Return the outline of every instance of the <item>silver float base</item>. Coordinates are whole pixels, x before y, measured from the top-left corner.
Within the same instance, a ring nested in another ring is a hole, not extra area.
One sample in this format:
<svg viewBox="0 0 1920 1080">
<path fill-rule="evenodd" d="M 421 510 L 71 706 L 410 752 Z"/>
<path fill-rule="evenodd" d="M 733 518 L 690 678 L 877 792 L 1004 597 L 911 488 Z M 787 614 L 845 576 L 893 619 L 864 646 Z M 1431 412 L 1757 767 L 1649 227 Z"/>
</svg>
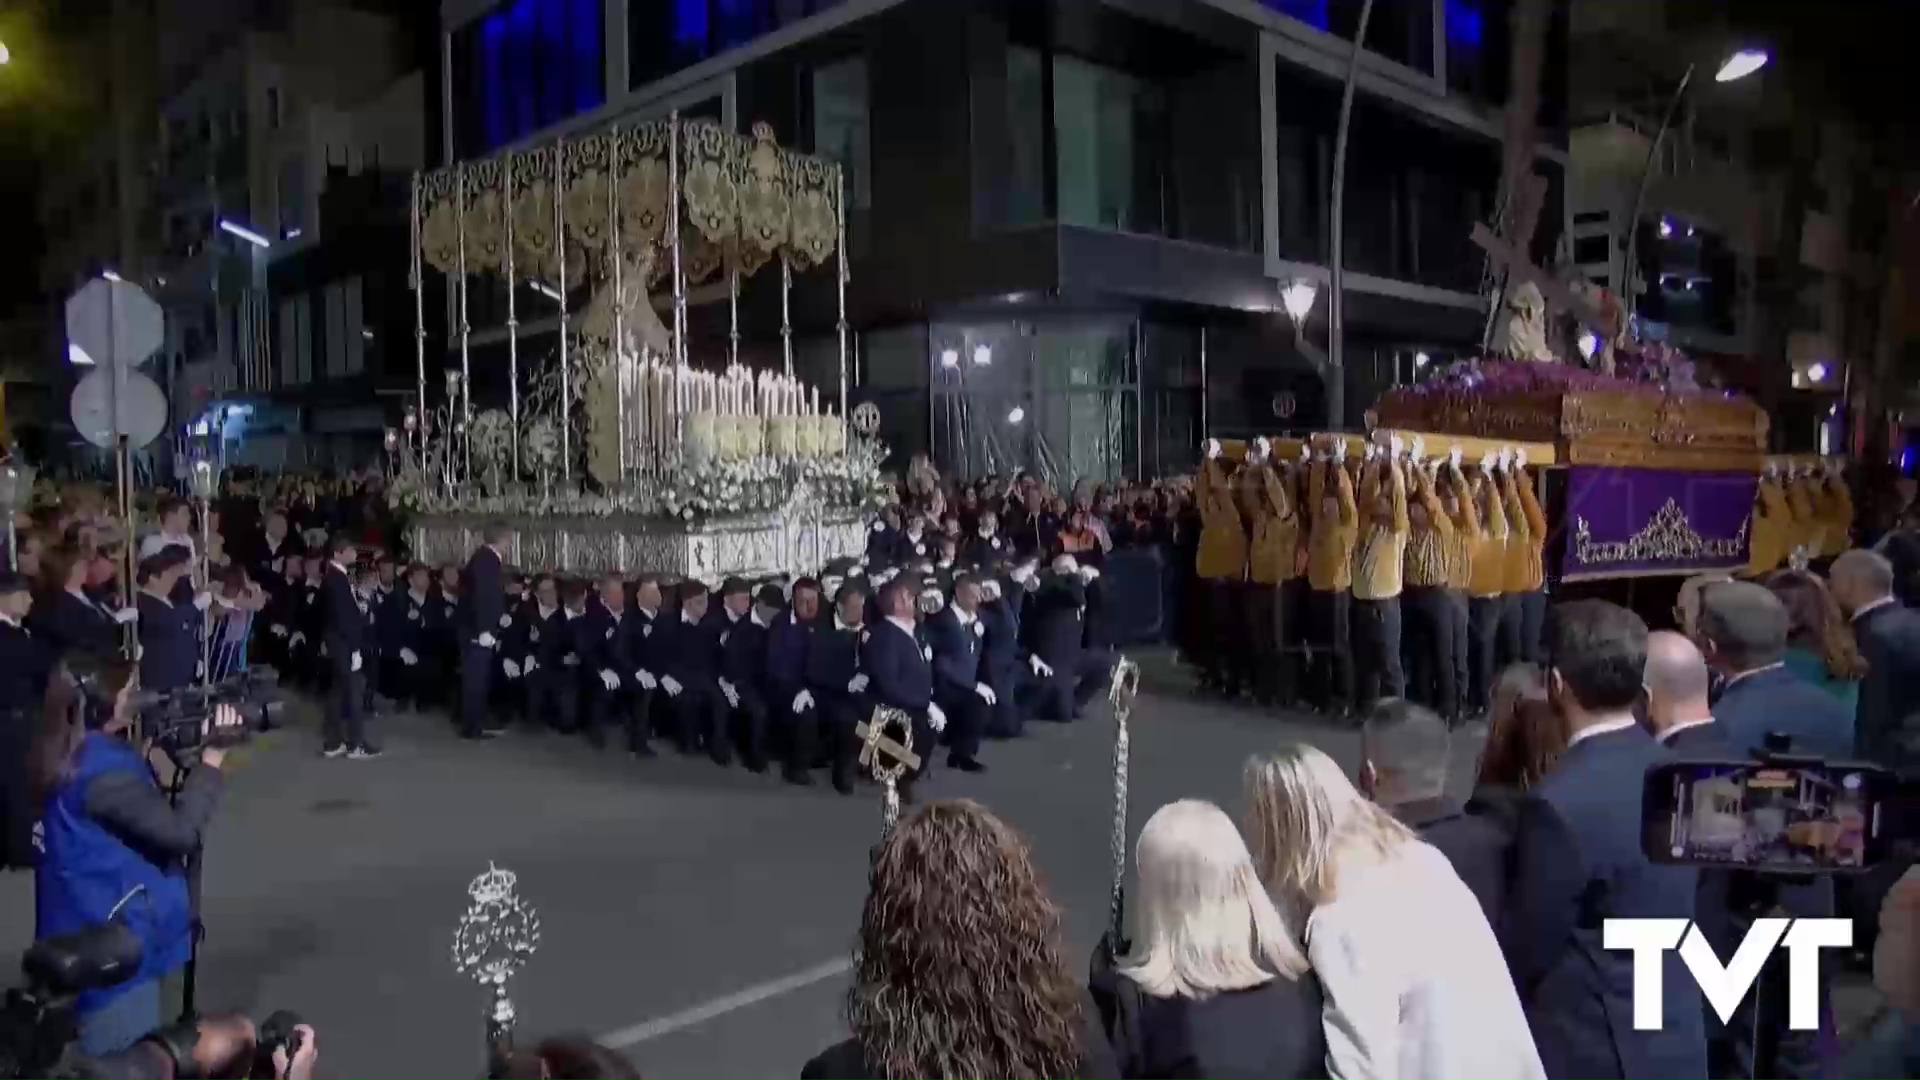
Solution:
<svg viewBox="0 0 1920 1080">
<path fill-rule="evenodd" d="M 796 522 L 774 516 L 713 520 L 684 526 L 654 518 L 616 516 L 603 518 L 538 517 L 504 519 L 515 531 L 507 561 L 524 572 L 559 571 L 575 574 L 654 572 L 711 581 L 731 575 L 746 577 L 816 574 L 827 561 L 845 556 L 860 557 L 864 552 L 868 531 L 862 514 L 847 513 Z M 416 515 L 409 529 L 413 557 L 435 565 L 464 563 L 480 543 L 483 526 L 503 519 L 466 514 Z"/>
</svg>

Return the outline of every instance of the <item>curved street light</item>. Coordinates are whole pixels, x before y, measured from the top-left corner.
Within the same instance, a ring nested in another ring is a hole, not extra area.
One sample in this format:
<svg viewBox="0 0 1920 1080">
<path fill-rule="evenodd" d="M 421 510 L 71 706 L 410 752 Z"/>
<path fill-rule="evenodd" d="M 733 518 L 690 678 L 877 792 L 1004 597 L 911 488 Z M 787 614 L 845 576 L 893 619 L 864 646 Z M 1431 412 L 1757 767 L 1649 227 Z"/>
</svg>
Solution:
<svg viewBox="0 0 1920 1080">
<path fill-rule="evenodd" d="M 1651 177 L 1666 136 L 1683 102 L 1697 67 L 1697 63 L 1689 63 L 1668 103 L 1660 126 L 1651 142 L 1630 213 L 1624 222 L 1626 237 L 1621 247 L 1622 255 L 1621 272 L 1614 280 L 1625 306 L 1625 315 L 1631 320 L 1637 306 L 1637 291 L 1631 287 L 1633 277 L 1637 272 L 1637 247 L 1638 225 Z M 1762 49 L 1741 49 L 1725 57 L 1716 72 L 1715 83 L 1730 83 L 1755 73 L 1768 63 L 1770 55 Z"/>
</svg>

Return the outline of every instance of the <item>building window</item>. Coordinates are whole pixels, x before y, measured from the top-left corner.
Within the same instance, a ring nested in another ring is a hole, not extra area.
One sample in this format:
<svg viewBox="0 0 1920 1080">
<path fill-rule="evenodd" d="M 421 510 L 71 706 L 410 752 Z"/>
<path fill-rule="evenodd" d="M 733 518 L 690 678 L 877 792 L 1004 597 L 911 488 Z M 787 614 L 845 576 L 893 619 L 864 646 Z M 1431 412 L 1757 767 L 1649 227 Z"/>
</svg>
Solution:
<svg viewBox="0 0 1920 1080">
<path fill-rule="evenodd" d="M 1423 72 L 1432 72 L 1434 11 L 1432 0 L 1374 0 L 1374 8 L 1370 16 L 1365 45 L 1368 51 Z M 1357 29 L 1363 0 L 1260 0 L 1263 6 L 1319 30 L 1351 41 Z"/>
<path fill-rule="evenodd" d="M 1012 45 L 1007 51 L 1008 116 L 1011 164 L 1007 192 L 1007 223 L 1012 226 L 1042 221 L 1046 215 L 1045 127 L 1044 84 L 1041 53 L 1037 49 Z"/>
<path fill-rule="evenodd" d="M 603 104 L 606 100 L 604 8 L 603 0 L 511 0 L 454 33 L 452 45 L 455 155 L 464 159 L 486 153 Z"/>
<path fill-rule="evenodd" d="M 1120 71 L 1066 56 L 1056 58 L 1053 87 L 1058 188 L 1058 218 L 1064 223 L 1102 227 L 1123 231 L 1159 234 L 1165 231 L 1163 164 L 1168 160 L 1166 95 L 1162 87 Z"/>
<path fill-rule="evenodd" d="M 844 0 L 629 0 L 629 82 L 631 88 L 638 88 L 739 47 L 839 4 Z"/>
<path fill-rule="evenodd" d="M 844 171 L 847 203 L 849 210 L 868 209 L 871 205 L 870 123 L 867 66 L 864 57 L 853 57 L 814 69 L 812 74 L 813 116 L 813 149 L 816 154 L 839 163 Z"/>
</svg>

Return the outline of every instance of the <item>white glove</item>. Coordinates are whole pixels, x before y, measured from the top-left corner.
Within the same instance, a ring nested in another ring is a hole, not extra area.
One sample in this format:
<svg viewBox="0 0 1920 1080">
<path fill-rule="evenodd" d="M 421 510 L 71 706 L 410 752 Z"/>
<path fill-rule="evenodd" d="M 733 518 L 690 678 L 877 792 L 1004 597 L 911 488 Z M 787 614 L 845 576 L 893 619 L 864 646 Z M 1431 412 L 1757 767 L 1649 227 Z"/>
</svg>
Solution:
<svg viewBox="0 0 1920 1080">
<path fill-rule="evenodd" d="M 350 671 L 357 672 L 362 669 L 362 657 L 359 650 L 354 650 L 350 657 Z"/>
<path fill-rule="evenodd" d="M 1459 468 L 1463 457 L 1463 449 L 1457 444 L 1450 447 L 1448 458 L 1450 465 L 1455 469 Z"/>
<path fill-rule="evenodd" d="M 617 675 L 611 670 L 601 670 L 598 674 L 606 690 L 611 691 L 616 691 L 619 687 L 620 681 Z"/>
<path fill-rule="evenodd" d="M 323 640 L 319 646 L 318 655 L 322 658 L 327 658 L 329 655 L 329 650 L 327 645 Z"/>
<path fill-rule="evenodd" d="M 1416 460 L 1420 460 L 1424 458 L 1425 452 L 1425 446 L 1424 439 L 1416 435 L 1411 441 L 1409 447 L 1408 456 Z"/>
<path fill-rule="evenodd" d="M 1766 463 L 1763 472 L 1768 479 L 1774 479 L 1779 476 L 1780 470 L 1778 462 L 1770 460 Z"/>
<path fill-rule="evenodd" d="M 1517 448 L 1514 452 L 1514 462 L 1516 467 L 1524 469 L 1527 463 L 1527 455 L 1524 448 Z"/>
<path fill-rule="evenodd" d="M 1054 670 L 1037 655 L 1031 655 L 1029 661 L 1031 670 L 1037 677 L 1051 677 Z"/>
<path fill-rule="evenodd" d="M 1363 445 L 1363 461 L 1370 462 L 1380 455 L 1381 449 L 1376 443 L 1368 442 Z"/>
<path fill-rule="evenodd" d="M 656 689 L 659 685 L 658 680 L 649 672 L 643 669 L 637 669 L 634 674 L 635 680 L 645 689 L 650 691 Z"/>
<path fill-rule="evenodd" d="M 929 703 L 927 708 L 929 725 L 935 733 L 943 732 L 946 725 L 946 716 L 937 704 Z"/>
<path fill-rule="evenodd" d="M 298 646 L 304 644 L 306 640 L 304 633 L 296 631 L 290 635 L 289 642 L 289 646 Z"/>
<path fill-rule="evenodd" d="M 529 655 L 525 659 L 522 665 L 523 673 L 531 675 L 537 668 L 537 661 L 535 656 Z"/>
<path fill-rule="evenodd" d="M 809 690 L 803 689 L 794 697 L 790 711 L 797 713 L 814 708 L 815 702 Z"/>
<path fill-rule="evenodd" d="M 409 648 L 401 648 L 399 655 L 404 664 L 410 667 L 416 665 L 418 661 L 417 654 Z"/>
<path fill-rule="evenodd" d="M 113 615 L 113 622 L 123 625 L 136 622 L 138 618 L 138 610 L 132 607 L 128 607 L 116 611 Z M 272 628 L 279 636 L 285 637 L 288 630 L 283 626 L 276 626 Z"/>
<path fill-rule="evenodd" d="M 848 692 L 857 694 L 863 692 L 869 684 L 868 676 L 862 672 L 855 675 L 850 681 L 848 685 Z"/>
<path fill-rule="evenodd" d="M 484 631 L 477 637 L 477 643 L 483 647 L 491 649 L 497 647 L 497 641 L 490 631 Z"/>
<path fill-rule="evenodd" d="M 572 653 L 567 653 L 563 658 L 563 664 L 568 667 L 574 667 L 579 665 L 579 655 Z"/>
<path fill-rule="evenodd" d="M 1203 443 L 1203 454 L 1206 460 L 1216 460 L 1221 456 L 1222 448 L 1219 440 L 1210 438 Z"/>
<path fill-rule="evenodd" d="M 504 660 L 502 663 L 503 670 L 509 679 L 516 679 L 521 677 L 522 672 L 519 664 L 511 660 Z"/>
<path fill-rule="evenodd" d="M 1503 471 L 1508 469 L 1512 461 L 1513 449 L 1508 447 L 1503 447 L 1498 453 L 1497 458 L 1498 464 Z"/>
<path fill-rule="evenodd" d="M 204 612 L 210 607 L 213 601 L 213 597 L 211 593 L 207 592 L 200 592 L 195 594 L 193 601 L 194 608 Z"/>
<path fill-rule="evenodd" d="M 1489 474 L 1493 472 L 1498 461 L 1498 453 L 1493 451 L 1488 451 L 1482 458 L 1480 464 L 1481 471 Z"/>
<path fill-rule="evenodd" d="M 1083 582 L 1089 583 L 1096 579 L 1101 575 L 1097 568 L 1090 566 L 1086 566 L 1079 569 L 1078 574 Z"/>
<path fill-rule="evenodd" d="M 1336 463 L 1344 463 L 1347 457 L 1347 445 L 1345 439 L 1336 439 L 1333 443 L 1331 449 L 1332 460 Z"/>
<path fill-rule="evenodd" d="M 1311 443 L 1311 440 L 1302 440 L 1299 452 L 1300 460 L 1304 463 L 1311 460 L 1313 451 Z"/>
<path fill-rule="evenodd" d="M 204 662 L 196 662 L 195 677 L 197 679 L 204 678 L 206 674 L 206 666 Z"/>
<path fill-rule="evenodd" d="M 720 679 L 719 686 L 730 707 L 739 708 L 739 695 L 737 690 L 728 680 Z"/>
<path fill-rule="evenodd" d="M 666 690 L 670 697 L 678 697 L 681 693 L 683 689 L 682 685 L 670 675 L 660 676 L 660 686 Z"/>
<path fill-rule="evenodd" d="M 973 690 L 987 705 L 991 706 L 997 704 L 997 698 L 992 688 L 983 682 L 978 682 Z"/>
</svg>

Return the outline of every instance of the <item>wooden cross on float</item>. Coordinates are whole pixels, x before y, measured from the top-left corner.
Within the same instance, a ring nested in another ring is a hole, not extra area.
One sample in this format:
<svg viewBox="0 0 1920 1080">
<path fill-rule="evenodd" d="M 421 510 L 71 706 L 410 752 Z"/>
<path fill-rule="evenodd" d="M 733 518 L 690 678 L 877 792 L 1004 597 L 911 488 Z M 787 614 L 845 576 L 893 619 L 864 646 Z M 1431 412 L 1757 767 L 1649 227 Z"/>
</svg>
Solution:
<svg viewBox="0 0 1920 1080">
<path fill-rule="evenodd" d="M 1474 223 L 1470 238 L 1507 276 L 1507 288 L 1499 290 L 1493 303 L 1496 314 L 1514 279 L 1533 282 L 1547 302 L 1569 312 L 1585 327 L 1592 330 L 1604 340 L 1609 340 L 1613 332 L 1594 305 L 1571 289 L 1568 283 L 1557 275 L 1532 264 L 1529 253 L 1546 187 L 1546 179 L 1533 174 L 1521 185 L 1512 220 L 1512 239 L 1504 240 L 1483 222 Z"/>
</svg>

